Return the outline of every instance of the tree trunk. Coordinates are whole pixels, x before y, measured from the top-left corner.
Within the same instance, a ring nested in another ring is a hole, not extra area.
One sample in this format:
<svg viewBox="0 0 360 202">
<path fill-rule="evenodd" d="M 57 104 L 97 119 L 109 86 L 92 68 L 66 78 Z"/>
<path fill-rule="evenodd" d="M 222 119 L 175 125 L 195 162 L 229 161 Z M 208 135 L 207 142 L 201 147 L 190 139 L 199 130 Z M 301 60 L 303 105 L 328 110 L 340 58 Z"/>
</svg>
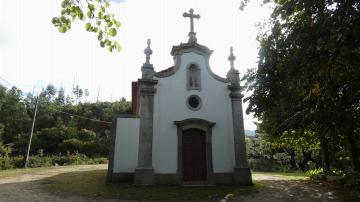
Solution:
<svg viewBox="0 0 360 202">
<path fill-rule="evenodd" d="M 311 159 L 311 157 L 312 151 L 306 152 L 307 151 L 302 151 L 303 157 L 303 158 L 299 165 L 300 169 L 304 172 L 305 172 L 307 168 L 306 167 L 307 161 L 308 163 Z"/>
<path fill-rule="evenodd" d="M 349 151 L 352 164 L 353 164 L 354 170 L 359 172 L 360 170 L 360 166 L 359 153 L 356 142 L 357 143 L 355 135 L 355 131 L 353 130 L 348 130 L 350 131 L 346 133 L 346 136 L 348 145 L 348 149 Z"/>
<path fill-rule="evenodd" d="M 322 136 L 320 139 L 321 155 L 322 161 L 322 165 L 324 172 L 325 175 L 328 175 L 330 172 L 330 161 L 329 156 L 328 139 L 327 141 L 326 137 Z"/>
<path fill-rule="evenodd" d="M 295 150 L 293 149 L 291 149 L 290 152 L 288 152 L 291 158 L 290 161 L 291 169 L 294 169 L 294 171 L 297 167 L 295 157 Z"/>
</svg>

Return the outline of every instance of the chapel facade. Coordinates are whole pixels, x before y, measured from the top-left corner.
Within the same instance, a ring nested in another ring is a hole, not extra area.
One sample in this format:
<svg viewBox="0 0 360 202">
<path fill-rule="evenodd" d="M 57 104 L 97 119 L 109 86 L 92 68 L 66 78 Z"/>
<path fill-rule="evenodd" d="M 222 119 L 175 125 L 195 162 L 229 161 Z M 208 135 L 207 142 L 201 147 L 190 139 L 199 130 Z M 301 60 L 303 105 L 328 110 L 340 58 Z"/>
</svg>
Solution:
<svg viewBox="0 0 360 202">
<path fill-rule="evenodd" d="M 188 13 L 184 13 L 184 17 L 189 17 L 191 21 L 191 28 L 188 42 L 172 47 L 171 54 L 174 59 L 174 65 L 162 71 L 156 72 L 150 61 L 151 50 L 149 39 L 145 50 L 146 60 L 141 69 L 143 77 L 132 83 L 132 115 L 116 115 L 113 121 L 112 142 L 109 158 L 108 181 L 124 181 L 133 182 L 137 185 L 145 185 L 166 184 L 189 185 L 232 184 L 252 185 L 251 173 L 247 163 L 242 104 L 242 96 L 240 92 L 239 72 L 233 67 L 235 58 L 232 47 L 229 55 L 230 68 L 225 78 L 216 75 L 209 66 L 209 60 L 213 51 L 206 47 L 197 43 L 196 33 L 194 31 L 193 19 L 201 18 L 193 13 L 193 8 Z"/>
</svg>

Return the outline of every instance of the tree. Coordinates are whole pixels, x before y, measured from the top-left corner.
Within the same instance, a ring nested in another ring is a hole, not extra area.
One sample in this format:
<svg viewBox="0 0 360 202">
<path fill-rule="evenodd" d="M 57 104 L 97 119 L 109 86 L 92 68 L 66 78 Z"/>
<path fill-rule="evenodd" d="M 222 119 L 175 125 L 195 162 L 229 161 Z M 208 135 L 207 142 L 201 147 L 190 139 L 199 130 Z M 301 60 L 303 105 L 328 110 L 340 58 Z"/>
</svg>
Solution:
<svg viewBox="0 0 360 202">
<path fill-rule="evenodd" d="M 63 88 L 60 88 L 59 92 L 58 90 L 58 95 L 56 99 L 55 98 L 55 103 L 59 105 L 64 105 L 65 103 L 65 92 Z"/>
<path fill-rule="evenodd" d="M 78 86 L 80 85 L 75 85 L 77 86 L 73 88 L 73 91 L 72 91 L 75 96 L 76 104 L 78 104 L 78 103 L 82 97 L 83 95 L 83 90 Z"/>
<path fill-rule="evenodd" d="M 353 0 L 319 0 L 313 1 L 299 0 L 287 1 L 273 0 L 274 8 L 269 24 L 270 30 L 265 30 L 258 36 L 260 45 L 258 68 L 248 73 L 247 78 L 248 89 L 254 93 L 246 98 L 249 102 L 247 113 L 253 112 L 256 117 L 260 118 L 270 134 L 277 135 L 287 131 L 311 131 L 318 135 L 316 137 L 320 142 L 325 154 L 330 141 L 347 148 L 353 164 L 354 169 L 360 171 L 359 150 L 359 135 L 356 131 L 360 128 L 360 65 L 360 40 L 359 36 L 360 30 L 360 2 Z M 346 140 L 346 144 L 338 140 Z"/>
<path fill-rule="evenodd" d="M 85 25 L 85 30 L 97 34 L 97 38 L 100 43 L 100 47 L 105 47 L 111 52 L 114 50 L 120 51 L 121 49 L 120 43 L 113 38 L 116 36 L 121 25 L 119 21 L 115 17 L 115 15 L 109 12 L 109 0 L 62 0 L 61 5 L 61 16 L 52 18 L 52 22 L 55 27 L 58 27 L 59 33 L 66 33 L 70 29 L 72 24 L 74 20 L 80 20 L 87 23 Z"/>
</svg>

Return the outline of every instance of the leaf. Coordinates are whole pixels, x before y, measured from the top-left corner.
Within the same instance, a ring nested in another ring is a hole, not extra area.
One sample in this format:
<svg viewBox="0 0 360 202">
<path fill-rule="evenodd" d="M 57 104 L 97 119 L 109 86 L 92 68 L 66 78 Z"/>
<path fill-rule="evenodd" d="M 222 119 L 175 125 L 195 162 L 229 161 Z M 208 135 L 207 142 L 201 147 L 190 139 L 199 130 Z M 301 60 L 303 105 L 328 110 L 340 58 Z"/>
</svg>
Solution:
<svg viewBox="0 0 360 202">
<path fill-rule="evenodd" d="M 68 4 L 69 3 L 65 0 L 61 3 L 61 7 L 64 8 L 66 8 Z"/>
<path fill-rule="evenodd" d="M 111 28 L 109 31 L 109 35 L 113 37 L 116 36 L 117 32 L 118 31 L 114 28 Z"/>
<path fill-rule="evenodd" d="M 55 24 L 53 25 L 58 26 L 60 22 L 60 19 L 56 17 L 53 17 L 52 20 L 52 24 Z"/>
<path fill-rule="evenodd" d="M 113 24 L 111 21 L 107 23 L 107 27 L 109 27 L 110 28 Z"/>
<path fill-rule="evenodd" d="M 60 20 L 61 18 L 61 22 L 66 23 L 67 21 L 67 20 L 65 16 L 61 16 Z"/>
<path fill-rule="evenodd" d="M 63 26 L 60 26 L 58 30 L 59 30 L 60 33 L 65 33 L 68 29 L 69 28 L 65 25 L 61 25 Z"/>
<path fill-rule="evenodd" d="M 91 25 L 88 21 L 88 23 L 86 23 L 85 27 L 86 31 L 89 31 L 91 29 Z"/>
<path fill-rule="evenodd" d="M 115 47 L 116 47 L 117 51 L 120 52 L 121 51 L 121 47 L 119 43 L 117 43 Z"/>
<path fill-rule="evenodd" d="M 87 17 L 91 19 L 93 18 L 93 12 L 89 10 L 87 13 Z"/>
<path fill-rule="evenodd" d="M 103 12 L 98 12 L 98 17 L 99 19 L 103 19 Z"/>
<path fill-rule="evenodd" d="M 104 41 L 100 41 L 100 47 L 104 48 L 105 46 L 105 42 Z"/>
<path fill-rule="evenodd" d="M 118 28 L 122 25 L 121 24 L 119 21 L 115 20 L 114 21 L 114 22 L 117 28 Z"/>
<path fill-rule="evenodd" d="M 93 11 L 94 9 L 95 11 L 95 6 L 94 5 L 89 3 L 88 6 L 89 10 Z"/>
<path fill-rule="evenodd" d="M 98 39 L 99 41 L 102 40 L 103 36 L 103 34 L 101 30 L 100 30 L 98 34 Z"/>
</svg>

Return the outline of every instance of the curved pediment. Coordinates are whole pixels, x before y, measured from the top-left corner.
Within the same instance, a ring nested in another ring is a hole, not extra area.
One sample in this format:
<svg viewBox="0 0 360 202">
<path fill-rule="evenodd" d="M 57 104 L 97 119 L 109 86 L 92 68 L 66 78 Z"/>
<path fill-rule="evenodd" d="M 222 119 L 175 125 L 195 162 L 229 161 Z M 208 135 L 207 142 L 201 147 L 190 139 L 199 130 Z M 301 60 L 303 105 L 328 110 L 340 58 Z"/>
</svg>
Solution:
<svg viewBox="0 0 360 202">
<path fill-rule="evenodd" d="M 217 123 L 209 121 L 204 119 L 194 118 L 188 118 L 190 119 L 185 119 L 181 121 L 174 121 L 174 124 L 178 126 L 178 127 L 182 127 L 188 125 L 197 125 L 202 126 L 208 128 L 212 128 Z"/>
<path fill-rule="evenodd" d="M 181 44 L 177 46 L 173 46 L 172 50 L 171 51 L 171 55 L 174 56 L 178 54 L 181 54 L 187 52 L 197 52 L 207 57 L 208 57 L 214 52 L 207 47 L 199 44 L 195 42 L 191 42 L 189 43 L 181 43 Z"/>
<path fill-rule="evenodd" d="M 175 62 L 174 66 L 172 66 L 164 70 L 155 73 L 155 77 L 162 78 L 171 76 L 177 72 L 181 65 L 181 58 L 180 56 L 185 53 L 190 53 L 192 52 L 201 55 L 205 58 L 205 67 L 208 71 L 209 74 L 215 79 L 224 83 L 228 83 L 229 79 L 220 76 L 214 73 L 211 69 L 209 63 L 209 59 L 213 51 L 206 47 L 195 42 L 191 42 L 189 43 L 181 43 L 181 44 L 177 46 L 173 46 L 173 47 L 170 54 L 174 56 L 174 62 Z"/>
</svg>

